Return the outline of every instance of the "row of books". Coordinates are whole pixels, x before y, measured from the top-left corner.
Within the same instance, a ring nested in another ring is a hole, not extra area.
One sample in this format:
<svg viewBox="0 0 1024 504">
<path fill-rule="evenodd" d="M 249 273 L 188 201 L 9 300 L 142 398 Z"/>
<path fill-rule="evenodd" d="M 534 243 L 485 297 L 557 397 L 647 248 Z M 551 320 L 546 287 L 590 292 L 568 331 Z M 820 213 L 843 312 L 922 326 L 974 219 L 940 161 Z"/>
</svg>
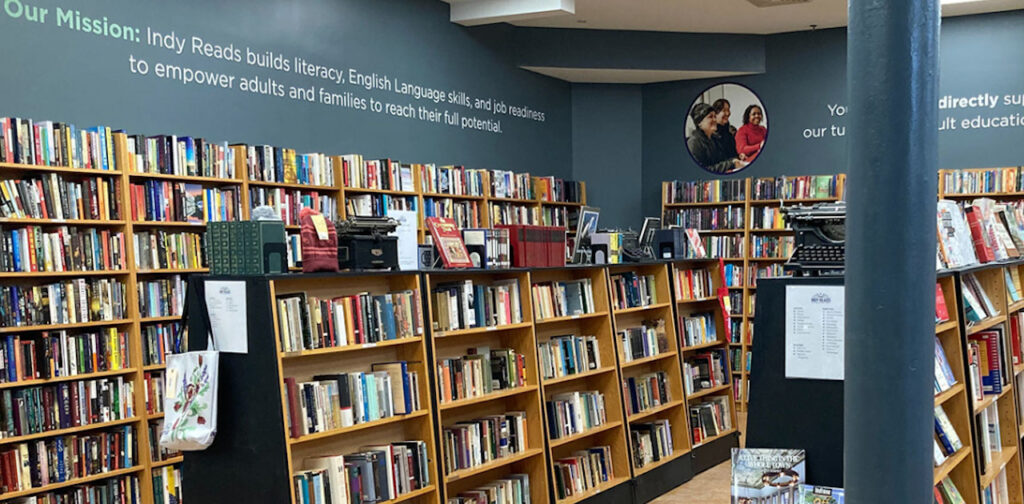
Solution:
<svg viewBox="0 0 1024 504">
<path fill-rule="evenodd" d="M 636 469 L 655 463 L 672 456 L 674 452 L 671 424 L 667 419 L 646 423 L 636 423 L 630 424 L 630 441 L 632 446 L 633 462 Z"/>
<path fill-rule="evenodd" d="M 583 201 L 583 186 L 581 182 L 570 180 L 565 180 L 551 176 L 533 177 L 533 185 L 534 193 L 537 199 L 542 202 L 574 202 L 578 203 Z"/>
<path fill-rule="evenodd" d="M 595 313 L 596 309 L 591 278 L 585 278 L 571 281 L 556 281 L 532 284 L 531 292 L 536 313 L 535 315 L 538 320 Z"/>
<path fill-rule="evenodd" d="M 141 317 L 167 317 L 181 315 L 184 304 L 187 284 L 185 277 L 176 274 L 165 278 L 150 280 L 138 281 L 136 285 L 139 305 L 139 312 Z"/>
<path fill-rule="evenodd" d="M 304 470 L 292 474 L 295 504 L 338 504 L 386 502 L 430 485 L 432 467 L 426 443 L 420 439 L 386 444 L 363 446 L 356 452 L 344 454 L 333 454 L 306 458 L 303 464 Z"/>
<path fill-rule="evenodd" d="M 737 235 L 715 236 L 701 236 L 699 237 L 703 253 L 687 241 L 683 255 L 687 258 L 721 258 L 730 259 L 743 257 L 745 249 L 744 238 L 742 234 Z"/>
<path fill-rule="evenodd" d="M 605 395 L 599 391 L 575 391 L 565 393 L 555 394 L 545 403 L 548 423 L 548 432 L 551 439 L 559 439 L 582 433 L 599 426 L 607 422 Z"/>
<path fill-rule="evenodd" d="M 454 200 L 450 198 L 442 198 L 424 197 L 423 212 L 424 218 L 435 217 L 445 217 L 454 220 L 456 224 L 460 229 L 465 228 L 481 228 L 483 225 L 481 208 L 483 203 L 475 200 Z"/>
<path fill-rule="evenodd" d="M 622 358 L 624 362 L 628 362 L 669 352 L 669 344 L 665 329 L 665 323 L 663 319 L 652 321 L 643 321 L 641 326 L 626 328 L 618 332 L 623 354 Z"/>
<path fill-rule="evenodd" d="M 414 183 L 414 165 L 400 163 L 390 159 L 372 159 L 364 160 L 361 155 L 353 154 L 343 156 L 342 177 L 345 188 L 375 189 L 408 192 L 416 191 Z"/>
<path fill-rule="evenodd" d="M 556 336 L 547 341 L 538 343 L 539 365 L 542 379 L 553 379 L 583 373 L 601 368 L 601 359 L 598 341 L 596 336 L 586 336 L 567 335 L 563 336 Z"/>
<path fill-rule="evenodd" d="M 941 173 L 942 185 L 944 194 L 970 194 L 1019 192 L 1024 190 L 1024 174 L 1020 167 L 961 170 L 946 170 Z"/>
<path fill-rule="evenodd" d="M 477 284 L 470 280 L 464 282 L 440 284 L 433 289 L 433 319 L 436 331 L 450 331 L 478 327 L 490 327 L 504 325 L 523 323 L 523 314 L 518 281 L 514 279 L 496 281 L 490 285 Z"/>
<path fill-rule="evenodd" d="M 758 278 L 778 278 L 792 275 L 785 271 L 782 264 L 774 263 L 776 264 L 762 265 L 750 265 L 748 269 L 748 286 L 756 287 Z"/>
<path fill-rule="evenodd" d="M 150 180 L 141 184 L 133 183 L 129 187 L 131 206 L 131 218 L 136 221 L 159 222 L 184 222 L 198 224 L 215 221 L 232 221 L 239 220 L 241 216 L 241 199 L 238 187 L 204 187 L 198 184 Z"/>
<path fill-rule="evenodd" d="M 358 424 L 410 413 L 421 409 L 418 373 L 408 370 L 408 363 L 404 361 L 371 364 L 371 372 L 355 372 L 317 375 L 312 377 L 312 381 L 300 382 L 291 376 L 284 379 L 289 412 L 289 429 L 291 437 L 296 438 L 309 434 L 334 430 Z"/>
<path fill-rule="evenodd" d="M 948 457 L 953 455 L 963 447 L 961 439 L 956 431 L 944 409 L 940 404 L 934 407 L 934 426 L 935 436 L 933 437 L 934 451 L 934 461 L 936 467 L 942 464 Z"/>
<path fill-rule="evenodd" d="M 622 381 L 623 385 L 623 394 L 626 405 L 627 415 L 634 415 L 644 411 L 664 405 L 672 401 L 668 383 L 668 374 L 662 371 L 631 377 L 624 377 Z"/>
<path fill-rule="evenodd" d="M 83 177 L 71 179 L 56 173 L 15 179 L 0 180 L 0 217 L 21 219 L 88 220 L 116 220 L 121 218 L 121 193 L 119 184 L 104 177 Z"/>
<path fill-rule="evenodd" d="M 612 306 L 616 309 L 623 309 L 648 306 L 659 303 L 655 275 L 639 275 L 635 272 L 630 271 L 610 275 L 610 288 L 612 295 Z"/>
<path fill-rule="evenodd" d="M 131 366 L 130 345 L 127 333 L 113 328 L 107 328 L 100 331 L 71 334 L 66 331 L 42 332 L 36 338 L 10 334 L 0 339 L 0 383 L 10 383 L 34 380 L 41 380 L 125 369 Z"/>
<path fill-rule="evenodd" d="M 539 225 L 541 219 L 539 210 L 532 206 L 507 202 L 491 202 L 489 206 L 489 215 L 491 226 L 504 225 Z"/>
<path fill-rule="evenodd" d="M 527 385 L 525 356 L 512 349 L 503 348 L 493 349 L 486 347 L 469 348 L 466 355 L 455 358 L 438 358 L 437 363 L 437 381 L 440 394 L 439 401 L 445 403 L 475 397 L 481 397 L 497 391 L 521 387 Z"/>
<path fill-rule="evenodd" d="M 751 191 L 753 200 L 800 199 L 843 198 L 842 190 L 845 179 L 845 175 L 809 175 L 807 176 L 785 176 L 752 179 Z"/>
<path fill-rule="evenodd" d="M 419 166 L 421 190 L 425 193 L 438 194 L 484 196 L 485 191 L 486 169 L 468 169 L 462 166 L 437 166 L 433 164 L 424 164 Z"/>
<path fill-rule="evenodd" d="M 161 446 L 159 442 L 163 430 L 164 418 L 151 419 L 148 423 L 148 428 L 151 458 L 151 462 L 156 462 L 165 461 L 183 454 L 181 452 Z"/>
<path fill-rule="evenodd" d="M 162 365 L 166 363 L 166 354 L 181 353 L 181 342 L 177 341 L 177 336 L 180 329 L 180 322 L 167 323 L 161 322 L 141 325 L 141 334 L 143 365 Z"/>
<path fill-rule="evenodd" d="M 935 343 L 935 363 L 934 368 L 935 378 L 934 382 L 935 396 L 953 387 L 957 382 L 951 368 L 947 357 L 938 336 L 936 336 Z"/>
<path fill-rule="evenodd" d="M 523 452 L 529 447 L 526 416 L 526 411 L 513 411 L 500 415 L 488 416 L 474 420 L 462 421 L 443 428 L 441 438 L 445 475 L 451 474 L 457 471 L 480 466 L 489 462 Z"/>
<path fill-rule="evenodd" d="M 953 481 L 948 476 L 943 478 L 940 482 L 934 486 L 933 491 L 934 500 L 935 504 L 956 504 L 966 502 Z"/>
<path fill-rule="evenodd" d="M 743 314 L 743 304 L 744 296 L 743 292 L 732 291 L 734 292 L 730 292 L 727 299 L 729 304 L 731 314 Z"/>
<path fill-rule="evenodd" d="M 725 385 L 730 383 L 730 375 L 726 359 L 725 349 L 715 349 L 687 356 L 683 364 L 683 380 L 686 394 L 691 394 Z"/>
<path fill-rule="evenodd" d="M 501 269 L 511 267 L 512 250 L 510 241 L 510 230 L 505 228 L 494 229 L 474 227 L 461 230 L 463 241 L 474 267 L 485 269 Z M 432 243 L 432 236 L 430 242 Z"/>
<path fill-rule="evenodd" d="M 741 363 L 742 365 L 743 349 L 741 348 L 730 348 L 729 353 L 730 369 L 738 371 L 742 368 Z"/>
<path fill-rule="evenodd" d="M 164 409 L 165 383 L 164 373 L 162 371 L 144 372 L 145 402 L 145 406 L 147 414 L 151 415 L 163 413 Z"/>
<path fill-rule="evenodd" d="M 0 390 L 0 403 L 3 407 L 0 416 L 0 438 L 5 438 L 37 434 L 56 430 L 127 419 L 135 416 L 133 401 L 133 382 L 120 376 L 110 378 L 61 382 L 56 384 L 15 389 Z"/>
<path fill-rule="evenodd" d="M 410 196 L 394 196 L 386 194 L 360 194 L 352 195 L 346 194 L 346 215 L 351 216 L 386 216 L 389 210 L 417 211 L 417 198 Z"/>
<path fill-rule="evenodd" d="M 682 340 L 685 347 L 708 344 L 718 341 L 717 330 L 715 319 L 715 314 L 712 312 L 702 312 L 704 313 L 686 314 L 680 314 L 680 323 L 679 325 L 682 330 Z"/>
<path fill-rule="evenodd" d="M 737 343 L 737 344 L 742 342 L 743 328 L 743 320 L 736 318 L 730 318 L 729 322 L 730 328 L 730 343 Z"/>
<path fill-rule="evenodd" d="M 207 266 L 207 258 L 205 250 L 205 238 L 203 234 L 192 232 L 170 232 L 162 230 L 138 231 L 134 233 L 135 267 L 141 270 L 172 269 L 199 269 Z"/>
<path fill-rule="evenodd" d="M 182 498 L 182 470 L 180 465 L 172 465 L 151 469 L 152 480 L 154 496 L 154 504 L 169 504 L 180 503 Z M 138 500 L 125 500 L 124 502 L 141 502 Z M 122 502 L 116 500 L 113 502 Z"/>
<path fill-rule="evenodd" d="M 696 300 L 714 297 L 716 293 L 712 272 L 708 269 L 698 269 L 694 270 L 677 270 L 675 278 L 676 282 L 676 291 L 677 295 L 680 300 Z"/>
<path fill-rule="evenodd" d="M 529 474 L 508 474 L 505 478 L 498 479 L 484 485 L 471 490 L 461 492 L 457 495 L 448 498 L 445 504 L 531 504 Z"/>
<path fill-rule="evenodd" d="M 293 149 L 276 147 L 265 145 L 244 145 L 239 147 L 244 149 L 246 165 L 249 180 L 256 181 L 321 186 L 332 186 L 336 185 L 335 170 L 341 168 L 335 166 L 334 158 L 321 153 L 299 154 Z"/>
<path fill-rule="evenodd" d="M 415 337 L 424 333 L 418 290 L 406 290 L 377 295 L 367 293 L 324 299 L 302 293 L 290 294 L 277 297 L 278 332 L 282 351 L 287 352 L 368 344 L 397 339 Z"/>
<path fill-rule="evenodd" d="M 741 287 L 745 285 L 745 270 L 743 265 L 729 263 L 724 265 L 724 268 L 722 272 L 724 284 L 727 287 Z"/>
<path fill-rule="evenodd" d="M 54 283 L 30 286 L 14 285 L 0 286 L 0 325 L 10 327 L 80 323 L 117 320 L 124 319 L 127 313 L 126 309 L 125 284 L 115 279 L 91 279 L 78 278 Z"/>
<path fill-rule="evenodd" d="M 756 206 L 751 208 L 751 228 L 755 230 L 762 229 L 776 230 L 789 228 L 785 222 L 781 208 L 769 206 Z"/>
<path fill-rule="evenodd" d="M 0 120 L 0 162 L 74 168 L 104 170 L 118 170 L 114 160 L 111 128 L 100 126 L 78 130 L 74 125 L 50 121 L 34 121 L 30 119 L 3 116 Z"/>
<path fill-rule="evenodd" d="M 541 208 L 541 219 L 540 224 L 546 226 L 551 226 L 564 227 L 574 231 L 578 220 L 579 212 L 578 208 L 562 206 L 546 206 Z"/>
<path fill-rule="evenodd" d="M 794 236 L 770 236 L 752 235 L 750 239 L 751 243 L 751 257 L 758 258 L 773 258 L 788 259 L 795 248 Z"/>
<path fill-rule="evenodd" d="M 122 270 L 126 268 L 126 247 L 123 233 L 104 229 L 71 227 L 63 226 L 47 230 L 39 226 L 29 226 L 0 231 L 0 272 L 45 272 L 100 271 Z"/>
<path fill-rule="evenodd" d="M 962 205 L 950 200 L 940 200 L 937 205 L 937 228 L 939 236 L 936 262 L 938 268 L 955 268 L 975 264 L 1020 257 L 1024 248 L 1024 206 L 1020 203 L 1000 203 L 988 198 L 980 198 Z"/>
<path fill-rule="evenodd" d="M 611 446 L 604 445 L 574 452 L 572 456 L 558 459 L 553 462 L 554 471 L 554 486 L 557 499 L 567 499 L 577 495 L 581 495 L 602 484 L 613 480 L 615 476 L 613 466 Z"/>
<path fill-rule="evenodd" d="M 664 217 L 665 221 L 662 225 L 689 228 L 694 228 L 700 230 L 743 230 L 745 209 L 742 205 L 737 206 L 729 205 L 728 206 L 672 209 L 667 210 Z"/>
<path fill-rule="evenodd" d="M 293 189 L 258 187 L 249 187 L 249 194 L 250 207 L 267 206 L 271 207 L 284 223 L 289 226 L 300 225 L 300 213 L 303 208 L 310 208 L 319 212 L 330 221 L 335 223 L 338 219 L 338 205 L 335 197 L 318 191 L 312 191 Z"/>
<path fill-rule="evenodd" d="M 88 434 L 70 435 L 7 446 L 0 454 L 0 487 L 5 493 L 22 491 L 132 467 L 136 464 L 136 434 L 132 426 Z"/>
<path fill-rule="evenodd" d="M 128 156 L 125 160 L 128 166 L 127 170 L 133 173 L 146 173 L 183 176 L 192 176 L 235 179 L 235 151 L 225 142 L 218 144 L 199 138 L 171 135 L 146 136 L 140 135 L 126 135 L 126 149 Z"/>
<path fill-rule="evenodd" d="M 490 170 L 491 186 L 491 197 L 530 200 L 535 199 L 533 190 L 534 188 L 531 177 L 529 173 L 515 173 L 511 171 L 501 170 Z"/>
<path fill-rule="evenodd" d="M 714 202 L 728 202 L 743 201 L 745 197 L 746 181 L 742 179 L 725 180 L 717 179 L 705 181 L 673 181 L 665 183 L 663 198 L 666 203 L 691 203 Z"/>
<path fill-rule="evenodd" d="M 689 414 L 693 445 L 696 446 L 710 439 L 733 429 L 728 396 L 715 396 L 698 404 L 689 406 Z"/>
</svg>

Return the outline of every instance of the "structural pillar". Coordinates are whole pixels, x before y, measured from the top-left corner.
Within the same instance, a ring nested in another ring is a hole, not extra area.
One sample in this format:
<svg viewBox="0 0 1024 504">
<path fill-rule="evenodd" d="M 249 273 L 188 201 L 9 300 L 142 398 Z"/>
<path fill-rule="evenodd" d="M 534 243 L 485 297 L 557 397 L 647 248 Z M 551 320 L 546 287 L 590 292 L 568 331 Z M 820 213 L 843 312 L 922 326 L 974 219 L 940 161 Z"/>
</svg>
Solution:
<svg viewBox="0 0 1024 504">
<path fill-rule="evenodd" d="M 938 140 L 938 67 L 940 0 L 849 0 L 848 79 L 849 102 L 847 192 L 845 399 L 844 463 L 846 496 L 848 504 L 932 503 L 932 464 L 934 353 L 934 314 Z"/>
</svg>

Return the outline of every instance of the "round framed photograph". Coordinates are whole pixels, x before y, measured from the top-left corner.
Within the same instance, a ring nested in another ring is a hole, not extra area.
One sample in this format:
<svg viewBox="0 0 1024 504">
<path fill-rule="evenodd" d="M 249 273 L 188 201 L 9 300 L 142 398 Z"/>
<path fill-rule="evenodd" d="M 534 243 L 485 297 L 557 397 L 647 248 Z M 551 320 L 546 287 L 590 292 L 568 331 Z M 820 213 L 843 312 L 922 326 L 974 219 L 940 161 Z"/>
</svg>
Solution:
<svg viewBox="0 0 1024 504">
<path fill-rule="evenodd" d="M 742 171 L 757 159 L 764 148 L 768 135 L 768 121 L 766 111 L 759 97 L 747 87 L 737 83 L 721 83 L 707 88 L 694 99 L 685 118 L 685 138 L 687 149 L 694 161 L 705 170 L 714 174 L 730 174 Z"/>
</svg>

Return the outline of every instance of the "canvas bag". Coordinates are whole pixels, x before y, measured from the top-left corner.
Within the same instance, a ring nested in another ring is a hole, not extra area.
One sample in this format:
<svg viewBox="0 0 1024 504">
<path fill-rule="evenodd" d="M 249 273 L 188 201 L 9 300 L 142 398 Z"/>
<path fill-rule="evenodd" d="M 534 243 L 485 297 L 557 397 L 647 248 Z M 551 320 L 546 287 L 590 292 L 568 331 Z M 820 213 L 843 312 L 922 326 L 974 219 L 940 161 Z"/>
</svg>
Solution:
<svg viewBox="0 0 1024 504">
<path fill-rule="evenodd" d="M 217 418 L 219 355 L 213 336 L 208 336 L 208 350 L 168 354 L 166 359 L 164 409 L 165 415 L 159 445 L 169 449 L 181 451 L 198 451 L 208 448 L 212 443 L 216 434 Z M 180 342 L 188 320 L 188 292 L 177 337 Z M 210 328 L 209 315 L 203 310 L 206 326 Z"/>
<path fill-rule="evenodd" d="M 300 210 L 300 237 L 303 272 L 332 271 L 338 271 L 339 267 L 337 255 L 338 251 L 338 243 L 335 226 L 318 212 L 307 207 Z M 317 230 L 314 219 L 319 219 L 323 225 L 322 234 Z"/>
</svg>

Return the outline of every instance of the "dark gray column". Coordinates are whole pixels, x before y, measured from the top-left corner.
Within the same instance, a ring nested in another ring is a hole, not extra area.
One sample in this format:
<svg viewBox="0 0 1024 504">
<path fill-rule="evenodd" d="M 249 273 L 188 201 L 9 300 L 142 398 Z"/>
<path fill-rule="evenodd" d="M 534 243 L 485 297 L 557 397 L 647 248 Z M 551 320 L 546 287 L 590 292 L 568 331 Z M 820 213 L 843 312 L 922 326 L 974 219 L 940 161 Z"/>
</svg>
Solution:
<svg viewBox="0 0 1024 504">
<path fill-rule="evenodd" d="M 849 504 L 932 503 L 933 372 L 938 119 L 937 101 L 940 0 L 850 0 L 848 42 L 849 139 L 848 150 L 848 226 L 846 255 L 845 482 Z"/>
</svg>

